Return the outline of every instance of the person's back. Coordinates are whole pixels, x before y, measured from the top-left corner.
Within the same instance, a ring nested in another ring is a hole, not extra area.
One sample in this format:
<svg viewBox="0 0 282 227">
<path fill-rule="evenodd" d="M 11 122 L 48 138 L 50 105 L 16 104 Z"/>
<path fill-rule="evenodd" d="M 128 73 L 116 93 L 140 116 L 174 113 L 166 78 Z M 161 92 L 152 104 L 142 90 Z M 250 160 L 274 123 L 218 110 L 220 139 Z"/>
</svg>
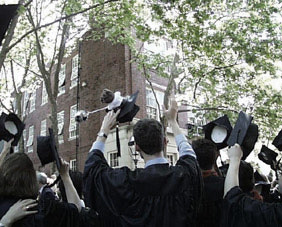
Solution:
<svg viewBox="0 0 282 227">
<path fill-rule="evenodd" d="M 263 201 L 263 198 L 254 187 L 255 187 L 254 170 L 250 163 L 249 163 L 245 161 L 241 160 L 239 170 L 239 186 L 244 193 L 249 196 L 257 200 Z"/>
<path fill-rule="evenodd" d="M 36 179 L 35 171 L 33 165 L 31 161 L 26 154 L 22 153 L 15 153 L 8 156 L 0 167 L 0 219 L 8 211 L 10 207 L 14 204 L 20 199 L 25 199 L 30 198 L 35 199 L 38 194 L 38 187 Z M 20 220 L 14 223 L 13 226 L 31 226 L 38 227 L 43 226 L 43 217 L 38 213 L 27 216 Z"/>
<path fill-rule="evenodd" d="M 250 226 L 267 227 L 282 227 L 282 203 L 268 203 L 256 200 L 247 195 L 240 189 L 239 184 L 239 172 L 240 160 L 243 154 L 241 147 L 237 143 L 228 150 L 228 154 L 230 162 L 225 182 L 224 191 L 223 213 L 221 226 L 224 227 L 228 226 L 233 227 L 246 227 Z"/>
<path fill-rule="evenodd" d="M 205 226 L 214 227 L 219 226 L 221 215 L 223 198 L 224 188 L 224 178 L 218 175 L 218 174 L 214 169 L 215 162 L 217 157 L 217 148 L 215 144 L 211 141 L 206 139 L 200 139 L 193 141 L 192 146 L 196 153 L 203 177 L 203 196 L 202 201 L 200 205 L 200 209 L 197 218 L 197 227 L 207 227 Z"/>
<path fill-rule="evenodd" d="M 145 160 L 145 168 L 132 171 L 126 167 L 111 169 L 105 159 L 99 144 L 103 138 L 98 138 L 94 144 L 85 165 L 84 177 L 85 181 L 85 201 L 98 212 L 105 225 L 113 226 L 195 226 L 196 214 L 201 194 L 201 185 L 200 170 L 197 163 L 195 154 L 184 135 L 181 135 L 179 128 L 176 122 L 172 122 L 180 154 L 180 158 L 175 166 L 169 166 L 168 161 L 163 157 L 164 137 L 163 129 L 160 123 L 152 119 L 144 119 L 137 122 L 133 130 L 135 141 L 135 148 Z M 114 121 L 113 113 L 109 113 L 105 118 L 102 126 L 101 131 L 105 130 L 104 124 L 111 125 L 108 118 Z M 108 134 L 110 126 L 106 132 Z"/>
</svg>

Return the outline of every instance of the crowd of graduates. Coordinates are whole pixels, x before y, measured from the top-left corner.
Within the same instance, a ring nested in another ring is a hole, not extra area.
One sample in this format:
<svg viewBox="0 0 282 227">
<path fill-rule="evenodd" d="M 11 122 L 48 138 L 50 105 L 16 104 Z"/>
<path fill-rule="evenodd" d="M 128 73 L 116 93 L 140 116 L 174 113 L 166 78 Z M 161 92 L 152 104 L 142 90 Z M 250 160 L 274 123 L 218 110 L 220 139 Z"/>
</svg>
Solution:
<svg viewBox="0 0 282 227">
<path fill-rule="evenodd" d="M 83 173 L 70 171 L 68 163 L 60 157 L 55 145 L 53 131 L 49 129 L 49 136 L 37 137 L 37 152 L 42 164 L 49 163 L 55 161 L 59 174 L 56 180 L 50 180 L 45 173 L 36 171 L 29 157 L 24 153 L 11 153 L 11 148 L 21 135 L 22 125 L 11 120 L 16 118 L 4 114 L 1 132 L 2 139 L 6 140 L 0 158 L 0 226 L 86 226 L 211 226 L 241 226 L 282 226 L 282 205 L 281 200 L 282 178 L 279 172 L 279 164 L 271 152 L 277 153 L 267 148 L 263 148 L 260 154 L 261 160 L 271 164 L 277 174 L 276 185 L 270 183 L 268 179 L 254 172 L 253 168 L 245 159 L 254 147 L 257 137 L 257 125 L 250 130 L 252 118 L 244 113 L 240 113 L 234 128 L 230 128 L 230 124 L 225 116 L 209 123 L 204 127 L 205 133 L 205 138 L 198 138 L 189 142 L 177 123 L 177 116 L 178 108 L 175 99 L 171 97 L 169 109 L 164 109 L 163 113 L 172 129 L 179 154 L 179 159 L 174 166 L 170 166 L 163 152 L 167 142 L 162 124 L 154 119 L 141 119 L 133 126 L 133 133 L 135 148 L 145 162 L 145 167 L 132 170 L 126 167 L 116 168 L 110 168 L 104 156 L 105 143 L 110 132 L 117 123 L 120 116 L 125 116 L 125 121 L 131 121 L 136 112 L 135 98 L 132 104 L 130 99 L 118 104 L 120 108 L 108 109 L 96 139 L 90 149 Z M 218 168 L 216 163 L 220 150 L 228 145 L 229 164 Z M 281 131 L 272 143 L 281 151 Z M 13 133 L 6 128 L 14 122 L 17 130 Z M 134 109 L 133 114 L 128 114 Z"/>
</svg>

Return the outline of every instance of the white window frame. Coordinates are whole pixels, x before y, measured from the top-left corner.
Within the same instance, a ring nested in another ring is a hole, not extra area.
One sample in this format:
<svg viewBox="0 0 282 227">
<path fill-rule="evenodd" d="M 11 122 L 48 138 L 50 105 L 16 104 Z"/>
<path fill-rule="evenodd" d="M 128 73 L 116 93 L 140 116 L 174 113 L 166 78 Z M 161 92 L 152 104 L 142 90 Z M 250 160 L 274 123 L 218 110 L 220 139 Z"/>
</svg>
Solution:
<svg viewBox="0 0 282 227">
<path fill-rule="evenodd" d="M 18 145 L 14 147 L 14 152 L 17 153 L 19 152 L 19 145 Z"/>
<path fill-rule="evenodd" d="M 36 90 L 31 94 L 30 103 L 30 109 L 29 113 L 31 113 L 35 110 L 36 102 Z"/>
<path fill-rule="evenodd" d="M 75 55 L 72 60 L 72 65 L 71 80 L 71 84 L 70 89 L 71 89 L 76 86 L 77 86 L 78 70 L 79 65 L 78 64 L 78 55 Z"/>
<path fill-rule="evenodd" d="M 26 144 L 26 129 L 24 129 L 23 132 L 22 136 L 23 138 L 24 144 L 24 148 Z"/>
<path fill-rule="evenodd" d="M 116 150 L 115 152 L 109 152 L 109 161 L 110 167 L 114 168 L 119 166 L 119 161 Z"/>
<path fill-rule="evenodd" d="M 45 119 L 41 121 L 40 134 L 40 136 L 46 136 L 47 132 L 47 120 Z"/>
<path fill-rule="evenodd" d="M 23 116 L 27 115 L 25 114 L 28 113 L 28 107 L 29 93 L 28 94 L 26 90 L 24 93 L 23 102 L 23 106 L 22 110 Z"/>
<path fill-rule="evenodd" d="M 65 93 L 65 88 L 66 72 L 66 64 L 63 64 L 61 67 L 59 74 L 58 90 L 58 96 L 59 96 Z"/>
<path fill-rule="evenodd" d="M 153 92 L 151 88 L 146 87 L 146 110 L 147 118 L 152 118 L 158 120 L 159 120 L 159 112 L 156 100 L 157 97 L 157 100 L 160 106 L 163 105 L 164 101 L 164 92 L 158 91 L 159 90 L 154 90 L 154 91 L 156 95 L 156 99 Z"/>
<path fill-rule="evenodd" d="M 28 153 L 33 152 L 33 146 L 34 132 L 34 127 L 33 125 L 29 127 L 29 133 L 28 140 L 26 145 L 28 149 Z"/>
<path fill-rule="evenodd" d="M 63 134 L 64 130 L 64 111 L 60 111 L 62 112 L 57 113 L 58 129 L 58 140 L 59 144 L 65 143 L 64 142 L 64 132 Z"/>
<path fill-rule="evenodd" d="M 75 171 L 76 171 L 77 167 L 76 169 L 77 165 L 76 159 L 71 159 L 69 162 L 69 164 L 70 170 Z"/>
<path fill-rule="evenodd" d="M 45 83 L 43 81 L 42 84 L 42 101 L 41 105 L 43 105 L 47 103 L 48 103 L 48 96 Z"/>
<path fill-rule="evenodd" d="M 170 153 L 168 154 L 167 155 L 167 159 L 169 163 L 169 164 L 173 166 L 175 161 L 175 159 L 174 154 Z"/>
<path fill-rule="evenodd" d="M 76 138 L 76 126 L 75 115 L 77 111 L 77 104 L 76 104 L 70 107 L 70 117 L 69 132 L 69 140 L 72 140 Z"/>
</svg>

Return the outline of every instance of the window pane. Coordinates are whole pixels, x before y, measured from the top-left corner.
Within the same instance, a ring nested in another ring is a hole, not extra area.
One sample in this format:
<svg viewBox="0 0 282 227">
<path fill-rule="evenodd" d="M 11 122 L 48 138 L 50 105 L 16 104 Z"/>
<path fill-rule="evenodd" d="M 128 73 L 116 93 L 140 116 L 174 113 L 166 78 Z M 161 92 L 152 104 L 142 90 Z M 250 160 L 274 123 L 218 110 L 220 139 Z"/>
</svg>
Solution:
<svg viewBox="0 0 282 227">
<path fill-rule="evenodd" d="M 40 135 L 42 136 L 46 136 L 46 132 L 47 124 L 46 118 L 45 120 L 41 121 L 41 128 Z"/>
</svg>

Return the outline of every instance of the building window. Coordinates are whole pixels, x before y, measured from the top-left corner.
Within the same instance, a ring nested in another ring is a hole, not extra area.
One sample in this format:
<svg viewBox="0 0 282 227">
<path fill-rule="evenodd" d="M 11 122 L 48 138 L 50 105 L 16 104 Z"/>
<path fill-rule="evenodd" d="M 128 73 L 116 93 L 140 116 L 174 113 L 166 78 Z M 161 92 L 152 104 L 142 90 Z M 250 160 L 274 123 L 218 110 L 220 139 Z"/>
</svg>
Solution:
<svg viewBox="0 0 282 227">
<path fill-rule="evenodd" d="M 26 92 L 24 92 L 23 105 L 22 112 L 24 117 L 25 115 L 28 111 L 28 106 L 29 98 L 30 94 Z"/>
<path fill-rule="evenodd" d="M 147 118 L 151 118 L 159 120 L 159 114 L 157 102 L 158 101 L 158 103 L 160 106 L 163 105 L 164 101 L 164 93 L 159 91 L 155 91 L 156 97 L 156 99 L 152 90 L 148 88 L 146 88 L 146 110 Z M 156 100 L 157 97 L 157 101 Z"/>
<path fill-rule="evenodd" d="M 66 70 L 66 64 L 62 65 L 59 73 L 59 77 L 58 92 L 58 96 L 65 93 L 65 80 L 66 72 L 65 74 Z"/>
<path fill-rule="evenodd" d="M 157 109 L 153 107 L 147 106 L 146 107 L 146 112 L 147 118 L 156 119 L 157 119 Z"/>
<path fill-rule="evenodd" d="M 40 135 L 42 136 L 46 136 L 47 122 L 46 118 L 45 120 L 42 120 L 41 123 L 41 128 Z"/>
<path fill-rule="evenodd" d="M 18 145 L 14 147 L 14 151 L 15 153 L 19 152 L 19 145 Z"/>
<path fill-rule="evenodd" d="M 62 112 L 57 113 L 58 129 L 58 140 L 59 144 L 62 144 L 64 141 L 63 133 L 64 125 L 64 111 L 60 111 Z"/>
<path fill-rule="evenodd" d="M 72 159 L 71 161 L 70 159 L 70 163 L 69 167 L 70 165 L 70 170 L 75 171 L 76 171 L 77 167 L 76 165 L 77 165 L 76 159 Z"/>
<path fill-rule="evenodd" d="M 36 90 L 31 94 L 30 105 L 30 113 L 34 111 L 35 110 L 36 96 Z"/>
<path fill-rule="evenodd" d="M 75 115 L 77 111 L 77 105 L 74 105 L 70 107 L 70 118 L 69 133 L 69 139 L 71 140 L 76 138 L 76 126 Z"/>
<path fill-rule="evenodd" d="M 77 86 L 78 70 L 78 55 L 77 55 L 73 57 L 72 62 L 72 66 L 71 81 L 71 87 L 69 88 L 72 88 L 76 86 Z"/>
<path fill-rule="evenodd" d="M 23 132 L 22 137 L 23 135 L 24 146 L 25 148 L 26 142 L 26 129 L 24 129 Z"/>
<path fill-rule="evenodd" d="M 167 159 L 169 163 L 169 165 L 173 166 L 174 164 L 174 155 L 172 154 L 167 154 Z"/>
<path fill-rule="evenodd" d="M 33 152 L 33 145 L 34 131 L 34 126 L 30 126 L 29 129 L 28 140 L 26 145 L 28 149 L 28 152 Z"/>
<path fill-rule="evenodd" d="M 119 165 L 118 159 L 117 152 L 112 152 L 108 155 L 110 155 L 110 166 L 113 167 L 118 167 Z"/>
<path fill-rule="evenodd" d="M 40 105 L 43 105 L 47 103 L 48 101 L 48 96 L 45 83 L 43 81 L 42 86 L 42 104 Z"/>
</svg>

